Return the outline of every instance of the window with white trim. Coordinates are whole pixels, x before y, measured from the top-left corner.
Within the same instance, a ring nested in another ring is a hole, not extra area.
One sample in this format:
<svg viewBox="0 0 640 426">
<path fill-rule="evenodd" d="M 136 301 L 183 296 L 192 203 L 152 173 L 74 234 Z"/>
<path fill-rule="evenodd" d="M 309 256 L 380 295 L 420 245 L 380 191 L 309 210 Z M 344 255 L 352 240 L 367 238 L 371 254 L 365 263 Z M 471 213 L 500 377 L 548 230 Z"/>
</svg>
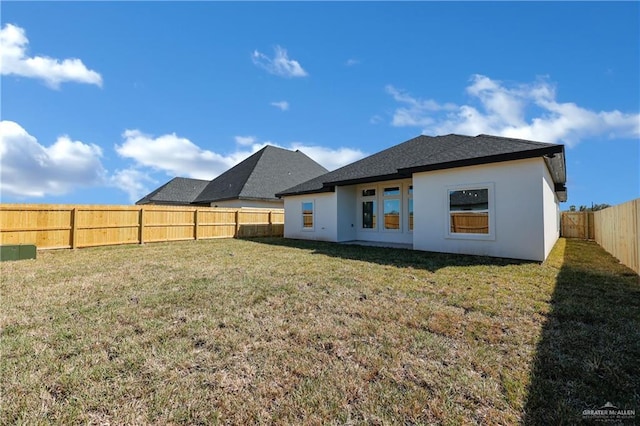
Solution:
<svg viewBox="0 0 640 426">
<path fill-rule="evenodd" d="M 383 188 L 383 213 L 384 219 L 383 230 L 401 230 L 401 225 L 400 217 L 401 213 L 401 191 L 400 186 L 389 186 Z"/>
<path fill-rule="evenodd" d="M 372 188 L 362 190 L 362 229 L 377 229 L 377 208 L 376 189 Z"/>
<path fill-rule="evenodd" d="M 409 231 L 413 231 L 413 221 L 414 217 L 413 200 L 413 185 L 409 185 L 408 188 L 407 192 L 408 202 L 408 209 L 407 207 L 408 215 L 408 229 Z"/>
<path fill-rule="evenodd" d="M 302 202 L 302 226 L 303 230 L 312 230 L 314 227 L 314 211 L 313 207 L 314 207 L 313 202 Z"/>
<path fill-rule="evenodd" d="M 488 187 L 471 187 L 463 189 L 448 189 L 449 218 L 449 232 L 451 235 L 458 234 L 471 234 L 488 235 L 491 233 L 490 224 L 490 195 Z"/>
</svg>

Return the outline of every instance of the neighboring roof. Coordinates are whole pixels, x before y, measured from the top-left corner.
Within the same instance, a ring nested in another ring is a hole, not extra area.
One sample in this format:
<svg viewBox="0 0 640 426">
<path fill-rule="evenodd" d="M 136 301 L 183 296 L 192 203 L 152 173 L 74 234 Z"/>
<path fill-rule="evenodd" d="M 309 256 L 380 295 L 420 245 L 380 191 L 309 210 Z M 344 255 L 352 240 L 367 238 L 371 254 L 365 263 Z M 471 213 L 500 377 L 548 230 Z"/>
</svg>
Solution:
<svg viewBox="0 0 640 426">
<path fill-rule="evenodd" d="M 450 134 L 451 135 L 431 137 L 422 135 L 372 155 L 316 178 L 295 186 L 277 194 L 278 196 L 295 195 L 332 191 L 337 186 L 388 180 L 411 177 L 413 173 L 514 160 L 527 158 L 544 157 L 561 200 L 566 199 L 566 171 L 563 145 L 546 143 L 487 135 L 469 136 Z"/>
<path fill-rule="evenodd" d="M 326 169 L 298 150 L 292 151 L 268 145 L 208 183 L 198 196 L 193 200 L 193 204 L 209 204 L 213 202 L 234 199 L 269 200 L 278 200 L 275 194 L 300 183 L 327 173 Z"/>
<path fill-rule="evenodd" d="M 210 181 L 204 180 L 176 177 L 136 202 L 137 205 L 148 204 L 183 205 L 192 203 Z"/>
<path fill-rule="evenodd" d="M 460 210 L 472 210 L 475 208 L 487 208 L 488 204 L 488 193 L 487 189 L 481 190 L 466 190 L 462 190 L 450 191 L 449 194 L 450 206 Z"/>
</svg>

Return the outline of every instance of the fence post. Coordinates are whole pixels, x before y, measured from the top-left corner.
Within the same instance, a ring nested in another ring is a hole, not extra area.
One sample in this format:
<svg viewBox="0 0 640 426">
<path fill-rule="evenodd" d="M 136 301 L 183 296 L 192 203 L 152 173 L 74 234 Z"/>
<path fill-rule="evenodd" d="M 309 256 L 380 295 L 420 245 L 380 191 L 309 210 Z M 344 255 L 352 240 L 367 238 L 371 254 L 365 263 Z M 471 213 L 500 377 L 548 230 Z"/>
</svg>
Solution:
<svg viewBox="0 0 640 426">
<path fill-rule="evenodd" d="M 587 240 L 589 239 L 589 213 L 588 211 L 584 211 L 583 213 L 585 218 L 584 225 L 585 223 L 585 234 L 584 239 Z"/>
<path fill-rule="evenodd" d="M 195 208 L 197 209 L 194 212 L 194 236 L 195 240 L 198 240 L 199 238 L 199 209 Z"/>
<path fill-rule="evenodd" d="M 144 244 L 144 237 L 143 239 L 144 233 L 144 208 L 141 207 L 139 213 L 139 244 Z"/>
<path fill-rule="evenodd" d="M 78 208 L 76 207 L 72 209 L 71 216 L 71 248 L 76 250 L 77 246 L 77 224 Z"/>
<path fill-rule="evenodd" d="M 239 238 L 240 230 L 240 209 L 237 209 L 235 213 L 235 231 L 234 238 Z"/>
<path fill-rule="evenodd" d="M 640 274 L 640 199 L 636 199 L 633 203 L 632 208 L 632 213 L 635 217 L 635 226 L 633 230 L 634 236 L 634 242 L 635 250 L 633 250 L 635 261 L 632 267 L 636 273 Z"/>
<path fill-rule="evenodd" d="M 273 224 L 272 215 L 273 211 L 271 210 L 269 210 L 268 219 L 268 228 L 269 236 L 272 237 L 273 237 Z"/>
</svg>

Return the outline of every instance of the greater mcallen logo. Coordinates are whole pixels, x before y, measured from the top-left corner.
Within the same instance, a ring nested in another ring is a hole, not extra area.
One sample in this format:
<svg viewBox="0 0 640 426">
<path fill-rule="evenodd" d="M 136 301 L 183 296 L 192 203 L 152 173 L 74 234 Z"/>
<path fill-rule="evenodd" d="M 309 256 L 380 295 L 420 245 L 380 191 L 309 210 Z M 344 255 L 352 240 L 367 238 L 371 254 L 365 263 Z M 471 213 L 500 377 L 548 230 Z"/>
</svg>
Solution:
<svg viewBox="0 0 640 426">
<path fill-rule="evenodd" d="M 605 405 L 595 410 L 583 410 L 582 414 L 582 418 L 586 420 L 594 420 L 604 422 L 609 422 L 629 420 L 635 419 L 635 410 L 620 409 L 609 402 L 608 401 Z"/>
</svg>

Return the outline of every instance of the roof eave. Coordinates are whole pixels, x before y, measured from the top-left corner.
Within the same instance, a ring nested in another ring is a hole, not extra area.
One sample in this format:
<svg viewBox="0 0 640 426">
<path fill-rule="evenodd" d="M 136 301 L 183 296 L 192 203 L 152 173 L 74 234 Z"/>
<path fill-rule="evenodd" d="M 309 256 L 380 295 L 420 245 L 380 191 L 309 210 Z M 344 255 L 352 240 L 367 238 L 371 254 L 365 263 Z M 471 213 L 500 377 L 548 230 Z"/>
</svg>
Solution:
<svg viewBox="0 0 640 426">
<path fill-rule="evenodd" d="M 154 205 L 175 206 L 188 206 L 192 204 L 191 202 L 187 201 L 176 201 L 156 200 L 149 200 L 143 203 L 137 202 L 136 201 L 136 205 Z"/>
<path fill-rule="evenodd" d="M 386 181 L 401 179 L 411 178 L 411 173 L 400 172 L 396 173 L 384 175 L 379 175 L 360 178 L 356 179 L 352 179 L 337 181 L 332 181 L 325 183 L 325 185 L 342 186 L 352 185 Z"/>
<path fill-rule="evenodd" d="M 275 197 L 249 197 L 241 196 L 236 198 L 239 200 L 256 201 L 279 201 L 279 198 Z"/>
<path fill-rule="evenodd" d="M 319 193 L 334 192 L 335 190 L 335 186 L 330 185 L 326 185 L 319 189 L 308 190 L 304 191 L 282 192 L 275 194 L 278 198 L 281 198 L 287 196 L 307 195 L 310 194 Z"/>
<path fill-rule="evenodd" d="M 547 147 L 530 150 L 513 152 L 482 157 L 478 157 L 434 164 L 423 165 L 400 169 L 399 172 L 411 174 L 415 173 L 471 166 L 518 160 L 531 158 L 542 157 L 559 153 L 563 153 L 563 145 L 552 145 Z"/>
</svg>

